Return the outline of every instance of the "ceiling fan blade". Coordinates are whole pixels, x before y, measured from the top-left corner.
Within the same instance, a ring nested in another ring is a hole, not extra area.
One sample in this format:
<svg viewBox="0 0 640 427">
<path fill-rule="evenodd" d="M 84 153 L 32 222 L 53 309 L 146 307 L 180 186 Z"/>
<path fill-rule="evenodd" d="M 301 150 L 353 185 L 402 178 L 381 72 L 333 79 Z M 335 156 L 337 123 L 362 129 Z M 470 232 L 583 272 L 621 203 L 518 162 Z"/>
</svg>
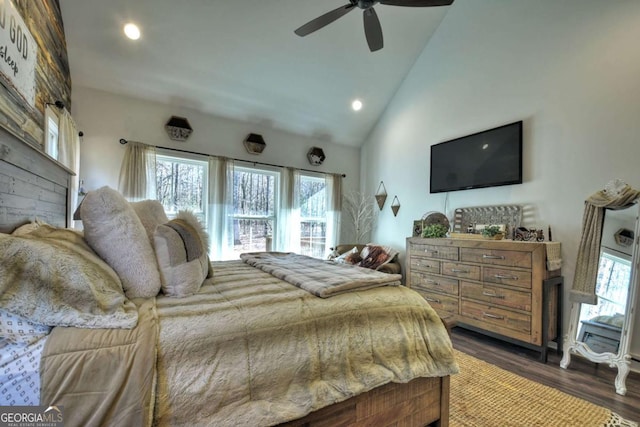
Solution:
<svg viewBox="0 0 640 427">
<path fill-rule="evenodd" d="M 381 27 L 379 19 L 373 7 L 363 10 L 363 17 L 365 34 L 369 47 L 372 52 L 379 50 L 383 47 L 383 36 Z"/>
<path fill-rule="evenodd" d="M 316 31 L 329 24 L 341 17 L 353 9 L 355 5 L 351 3 L 335 9 L 316 18 L 303 25 L 294 31 L 296 35 L 303 37 L 311 33 Z"/>
<path fill-rule="evenodd" d="M 448 6 L 452 4 L 454 0 L 380 0 L 379 3 L 385 5 L 399 6 L 416 7 L 421 7 L 444 6 Z"/>
</svg>

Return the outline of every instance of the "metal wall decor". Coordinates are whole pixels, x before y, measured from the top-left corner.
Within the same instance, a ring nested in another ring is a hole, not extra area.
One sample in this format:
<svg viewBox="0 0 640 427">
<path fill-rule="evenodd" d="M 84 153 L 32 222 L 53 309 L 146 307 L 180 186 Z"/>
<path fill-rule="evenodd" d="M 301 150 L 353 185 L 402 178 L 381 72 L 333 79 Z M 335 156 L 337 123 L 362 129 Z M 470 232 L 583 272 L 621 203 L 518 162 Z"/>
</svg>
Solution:
<svg viewBox="0 0 640 427">
<path fill-rule="evenodd" d="M 454 221 L 453 232 L 460 233 L 468 233 L 475 229 L 475 224 L 503 224 L 506 226 L 505 237 L 510 238 L 514 230 L 521 225 L 522 217 L 522 207 L 517 205 L 496 205 L 494 206 L 470 207 L 456 209 L 454 213 Z"/>
<path fill-rule="evenodd" d="M 381 181 L 375 195 L 376 201 L 381 211 L 385 203 L 387 196 L 386 188 L 385 187 L 383 181 Z"/>
<path fill-rule="evenodd" d="M 391 205 L 391 210 L 393 211 L 394 217 L 398 215 L 397 214 L 400 208 L 400 204 L 399 200 L 397 196 L 394 196 L 394 198 Z"/>
<path fill-rule="evenodd" d="M 251 154 L 257 154 L 255 155 L 261 154 L 266 147 L 266 143 L 263 138 L 261 134 L 250 133 L 243 142 L 245 149 Z"/>
<path fill-rule="evenodd" d="M 307 155 L 309 163 L 316 166 L 321 165 L 324 161 L 326 157 L 322 148 L 317 147 L 313 147 L 308 151 Z"/>
<path fill-rule="evenodd" d="M 190 125 L 187 119 L 183 117 L 172 116 L 169 120 L 165 125 L 165 129 L 168 134 L 170 139 L 180 141 L 186 141 L 190 135 L 192 133 L 193 129 Z"/>
</svg>

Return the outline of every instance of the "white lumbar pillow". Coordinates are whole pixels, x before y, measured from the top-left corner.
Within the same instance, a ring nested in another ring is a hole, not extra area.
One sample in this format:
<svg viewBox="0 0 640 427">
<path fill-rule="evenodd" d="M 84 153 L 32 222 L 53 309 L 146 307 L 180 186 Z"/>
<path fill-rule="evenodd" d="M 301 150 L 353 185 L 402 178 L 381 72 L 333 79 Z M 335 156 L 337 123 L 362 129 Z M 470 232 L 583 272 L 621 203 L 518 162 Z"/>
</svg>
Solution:
<svg viewBox="0 0 640 427">
<path fill-rule="evenodd" d="M 147 298 L 156 296 L 159 292 L 161 287 L 160 276 L 154 251 L 143 224 L 129 202 L 117 191 L 106 186 L 88 193 L 80 206 L 85 238 L 89 244 L 97 253 L 103 259 L 116 271 L 121 280 L 126 296 L 130 298 L 143 297 Z"/>
</svg>

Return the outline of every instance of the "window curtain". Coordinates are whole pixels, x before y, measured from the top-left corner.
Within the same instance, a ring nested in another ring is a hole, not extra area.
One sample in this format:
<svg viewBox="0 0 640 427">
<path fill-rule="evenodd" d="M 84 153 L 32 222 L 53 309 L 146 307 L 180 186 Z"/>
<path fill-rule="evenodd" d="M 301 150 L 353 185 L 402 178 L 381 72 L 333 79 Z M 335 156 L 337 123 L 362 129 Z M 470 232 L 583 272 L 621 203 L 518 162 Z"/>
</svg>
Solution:
<svg viewBox="0 0 640 427">
<path fill-rule="evenodd" d="M 58 160 L 64 165 L 76 174 L 71 177 L 70 181 L 67 211 L 67 226 L 73 229 L 74 225 L 72 218 L 78 203 L 79 181 L 80 147 L 79 133 L 76 125 L 70 113 L 64 108 L 59 117 L 59 126 L 58 143 L 59 147 Z"/>
<path fill-rule="evenodd" d="M 342 176 L 339 174 L 332 174 L 326 176 L 327 220 L 325 248 L 326 253 L 330 253 L 330 248 L 340 244 L 340 237 L 342 201 Z"/>
<path fill-rule="evenodd" d="M 118 188 L 125 198 L 131 201 L 138 201 L 146 199 L 156 199 L 156 148 L 139 142 L 129 141 L 126 146 L 124 157 L 121 166 Z"/>
<path fill-rule="evenodd" d="M 277 216 L 276 234 L 274 240 L 274 245 L 273 250 L 278 251 L 293 252 L 300 253 L 300 199 L 299 195 L 300 177 L 300 172 L 292 168 L 285 167 L 281 173 L 280 194 L 280 207 Z"/>
<path fill-rule="evenodd" d="M 234 161 L 231 159 L 225 158 L 209 157 L 209 218 L 210 254 L 211 260 L 225 260 L 233 258 L 234 234 L 233 207 Z"/>
</svg>

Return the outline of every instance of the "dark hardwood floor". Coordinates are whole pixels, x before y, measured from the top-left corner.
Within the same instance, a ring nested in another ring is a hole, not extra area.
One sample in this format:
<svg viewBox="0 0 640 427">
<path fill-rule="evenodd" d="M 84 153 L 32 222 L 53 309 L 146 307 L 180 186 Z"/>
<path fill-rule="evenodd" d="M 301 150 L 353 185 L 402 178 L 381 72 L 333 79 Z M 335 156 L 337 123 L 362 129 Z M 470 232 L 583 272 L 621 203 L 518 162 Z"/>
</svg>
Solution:
<svg viewBox="0 0 640 427">
<path fill-rule="evenodd" d="M 558 366 L 562 357 L 553 350 L 549 351 L 548 363 L 544 364 L 537 361 L 538 353 L 534 351 L 497 340 L 478 333 L 456 327 L 451 330 L 451 336 L 454 348 L 482 360 L 530 379 L 607 408 L 625 418 L 636 422 L 640 421 L 640 373 L 631 372 L 626 380 L 627 391 L 626 396 L 615 394 L 614 381 L 618 371 L 605 365 L 592 363 L 578 356 L 572 356 L 571 362 L 567 370 L 563 369 Z"/>
</svg>

